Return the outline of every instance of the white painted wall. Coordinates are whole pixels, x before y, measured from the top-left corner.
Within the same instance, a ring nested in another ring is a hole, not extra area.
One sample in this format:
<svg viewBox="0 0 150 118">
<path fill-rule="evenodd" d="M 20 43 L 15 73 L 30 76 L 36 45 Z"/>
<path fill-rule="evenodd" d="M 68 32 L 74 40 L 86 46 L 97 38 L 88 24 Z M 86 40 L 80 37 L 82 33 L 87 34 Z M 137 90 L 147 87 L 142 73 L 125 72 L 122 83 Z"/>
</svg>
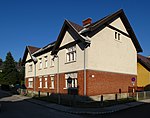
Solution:
<svg viewBox="0 0 150 118">
<path fill-rule="evenodd" d="M 76 44 L 76 60 L 75 62 L 67 63 L 66 62 L 66 50 L 68 49 L 64 49 L 58 52 L 60 53 L 58 53 L 59 59 L 59 69 L 60 73 L 69 72 L 80 70 L 83 70 L 84 64 L 83 59 L 84 61 L 83 55 L 84 57 L 84 54 L 80 47 L 79 48 L 78 44 Z M 74 41 L 73 37 L 68 33 L 70 32 L 66 32 L 62 42 L 61 45 L 61 46 L 65 46 L 64 45 L 73 41 Z"/>
<path fill-rule="evenodd" d="M 70 35 L 68 31 L 67 30 L 62 41 L 60 45 L 60 47 L 61 47 L 69 43 L 74 41 L 74 40 L 71 35 Z"/>
<path fill-rule="evenodd" d="M 26 61 L 30 60 L 31 58 L 30 54 L 28 52 L 27 56 Z"/>
<path fill-rule="evenodd" d="M 120 18 L 117 18 L 116 20 L 109 24 L 124 32 L 127 34 L 128 34 L 128 33 L 125 27 Z"/>
<path fill-rule="evenodd" d="M 46 75 L 55 74 L 57 73 L 56 68 L 57 70 L 57 60 L 55 59 L 53 68 L 50 63 L 51 63 L 51 52 L 48 52 L 48 53 L 41 55 L 37 57 L 38 61 L 36 65 L 36 68 L 37 72 L 36 70 L 37 74 L 36 72 L 37 76 L 42 76 Z M 48 62 L 48 66 L 49 67 L 45 68 L 45 56 L 47 56 Z M 39 68 L 39 59 L 42 58 L 42 69 Z"/>
<path fill-rule="evenodd" d="M 119 41 L 115 39 L 115 31 L 107 27 L 106 27 L 98 33 L 91 37 L 91 45 L 86 50 L 86 69 L 87 69 L 112 72 L 130 74 L 137 74 L 137 53 L 135 48 L 130 38 L 127 37 L 121 34 L 121 40 Z M 83 70 L 84 64 L 84 53 L 77 44 L 76 47 L 76 61 L 71 63 L 66 63 L 66 49 L 64 49 L 58 52 L 59 60 L 56 58 L 55 61 L 54 67 L 50 67 L 50 57 L 51 52 L 42 55 L 37 57 L 38 61 L 36 65 L 36 76 L 43 76 L 52 74 L 56 74 L 58 71 L 58 65 L 59 67 L 59 73 L 71 72 L 81 70 Z M 25 65 L 26 69 L 26 73 L 25 76 L 28 77 L 33 77 L 34 75 L 34 66 L 33 61 Z M 127 32 L 120 18 L 116 19 L 111 25 L 117 28 L 126 33 L 128 33 Z M 69 33 L 70 32 L 66 32 L 64 36 L 63 40 L 60 46 L 60 47 L 65 45 L 75 40 L 73 38 Z M 48 62 L 48 68 L 45 68 L 44 61 L 44 57 L 47 56 Z M 28 67 L 30 63 L 32 63 L 33 65 L 33 70 L 32 72 L 28 72 Z M 42 58 L 42 69 L 39 69 L 39 58 Z M 28 54 L 27 59 L 28 60 L 32 57 Z M 57 62 L 59 61 L 59 62 L 59 66 Z"/>
<path fill-rule="evenodd" d="M 25 78 L 32 77 L 34 77 L 34 71 L 35 73 L 34 64 L 33 62 L 29 62 L 25 64 Z M 29 71 L 29 65 L 31 65 L 32 63 L 32 71 Z"/>
<path fill-rule="evenodd" d="M 135 48 L 130 38 L 127 37 L 121 34 L 121 40 L 119 41 L 115 39 L 115 31 L 107 27 L 105 27 L 105 28 L 91 38 L 91 45 L 89 49 L 88 47 L 88 60 L 87 69 L 97 70 L 104 71 L 120 73 L 133 74 L 137 75 L 137 53 Z M 124 31 L 124 29 L 122 26 L 122 24 L 118 18 L 117 20 L 110 24 L 114 25 Z"/>
<path fill-rule="evenodd" d="M 55 58 L 54 65 L 54 67 L 50 66 L 51 58 L 51 54 L 50 56 L 51 52 L 48 52 L 48 53 L 41 55 L 37 57 L 36 57 L 38 61 L 36 64 L 36 76 L 43 76 L 58 73 L 56 71 L 57 67 L 57 63 L 55 62 L 57 62 Z M 35 73 L 35 67 L 33 62 L 29 62 L 25 64 L 25 78 L 29 77 L 33 77 L 35 75 L 34 71 Z M 45 68 L 45 58 L 43 57 L 47 56 L 48 62 L 48 66 L 49 67 Z M 42 69 L 39 68 L 39 59 L 42 58 Z M 31 72 L 29 72 L 29 65 L 32 64 L 33 66 L 33 71 Z M 30 56 L 28 53 L 29 56 L 28 55 L 26 60 L 27 60 L 31 57 L 28 57 Z"/>
</svg>

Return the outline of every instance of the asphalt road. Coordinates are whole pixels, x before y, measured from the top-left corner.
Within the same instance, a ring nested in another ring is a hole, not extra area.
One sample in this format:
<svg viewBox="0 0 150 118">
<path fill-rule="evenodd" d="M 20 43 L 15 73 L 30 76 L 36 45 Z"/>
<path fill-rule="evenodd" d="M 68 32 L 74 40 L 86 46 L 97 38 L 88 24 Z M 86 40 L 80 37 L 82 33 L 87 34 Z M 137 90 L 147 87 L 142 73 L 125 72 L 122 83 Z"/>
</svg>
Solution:
<svg viewBox="0 0 150 118">
<path fill-rule="evenodd" d="M 17 96 L 10 96 L 6 94 L 0 92 L 0 103 L 2 103 L 2 110 L 0 113 L 0 118 L 25 118 L 29 117 L 36 118 L 136 118 L 150 118 L 150 104 L 143 104 L 143 105 L 132 108 L 131 108 L 121 111 L 110 114 L 100 115 L 80 115 L 70 114 L 63 112 L 59 112 L 55 110 L 42 106 L 32 103 L 28 102 L 28 101 L 17 98 Z"/>
<path fill-rule="evenodd" d="M 131 108 L 124 110 L 109 114 L 101 115 L 87 115 L 89 116 L 85 115 L 84 116 L 84 117 L 89 118 L 150 118 L 150 104 L 146 103 L 148 104 L 145 104 Z"/>
<path fill-rule="evenodd" d="M 68 114 L 63 112 L 59 112 L 42 106 L 34 104 L 24 100 L 19 99 L 15 96 L 9 96 L 3 93 L 0 93 L 0 103 L 2 103 L 2 111 L 0 113 L 0 118 L 32 118 L 30 117 L 35 118 L 82 118 L 82 116 L 80 116 L 72 114 Z"/>
</svg>

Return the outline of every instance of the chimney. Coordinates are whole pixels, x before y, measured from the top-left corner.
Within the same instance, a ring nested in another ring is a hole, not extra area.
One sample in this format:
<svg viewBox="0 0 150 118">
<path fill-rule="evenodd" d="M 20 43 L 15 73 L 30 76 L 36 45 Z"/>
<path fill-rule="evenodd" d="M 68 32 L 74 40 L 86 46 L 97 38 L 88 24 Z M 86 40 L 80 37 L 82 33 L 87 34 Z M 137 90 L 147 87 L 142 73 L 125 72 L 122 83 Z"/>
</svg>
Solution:
<svg viewBox="0 0 150 118">
<path fill-rule="evenodd" d="M 86 27 L 88 26 L 92 23 L 92 19 L 90 18 L 88 18 L 82 21 L 84 27 Z"/>
<path fill-rule="evenodd" d="M 150 59 L 150 56 L 147 56 L 148 59 Z"/>
</svg>

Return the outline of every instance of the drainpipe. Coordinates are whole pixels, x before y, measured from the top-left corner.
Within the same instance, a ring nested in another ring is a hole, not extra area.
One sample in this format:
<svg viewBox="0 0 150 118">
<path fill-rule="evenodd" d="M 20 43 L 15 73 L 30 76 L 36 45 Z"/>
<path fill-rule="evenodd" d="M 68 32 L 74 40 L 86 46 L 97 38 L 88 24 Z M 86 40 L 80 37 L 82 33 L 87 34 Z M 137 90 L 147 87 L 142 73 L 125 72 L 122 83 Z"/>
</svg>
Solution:
<svg viewBox="0 0 150 118">
<path fill-rule="evenodd" d="M 59 58 L 57 54 L 57 93 L 59 93 Z"/>
<path fill-rule="evenodd" d="M 84 49 L 84 96 L 86 96 L 86 46 Z"/>
<path fill-rule="evenodd" d="M 55 60 L 56 57 L 57 59 L 57 93 L 59 93 L 59 56 L 58 55 L 54 55 L 53 59 L 51 60 Z"/>
<path fill-rule="evenodd" d="M 34 93 L 35 95 L 35 90 L 36 86 L 35 88 L 36 84 L 36 63 L 34 63 L 34 69 L 35 67 L 34 72 L 35 70 L 34 75 Z"/>
</svg>

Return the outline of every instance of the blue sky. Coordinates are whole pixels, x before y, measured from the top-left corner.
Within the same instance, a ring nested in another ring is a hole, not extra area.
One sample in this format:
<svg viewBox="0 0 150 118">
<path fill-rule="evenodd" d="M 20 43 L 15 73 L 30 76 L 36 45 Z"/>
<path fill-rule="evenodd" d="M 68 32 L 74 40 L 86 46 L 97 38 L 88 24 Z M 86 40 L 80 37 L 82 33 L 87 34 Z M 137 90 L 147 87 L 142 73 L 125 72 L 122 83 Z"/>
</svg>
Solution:
<svg viewBox="0 0 150 118">
<path fill-rule="evenodd" d="M 30 45 L 38 47 L 42 47 L 53 41 L 57 39 L 62 26 L 65 19 L 67 19 L 79 24 L 82 25 L 82 20 L 87 19 L 85 18 L 91 17 L 93 22 L 94 22 L 111 13 L 115 12 L 120 9 L 123 9 L 136 35 L 140 43 L 143 50 L 144 50 L 142 54 L 146 56 L 150 56 L 150 40 L 149 36 L 150 32 L 150 9 L 149 4 L 150 6 L 150 0 L 0 0 L 0 58 L 5 59 L 7 52 L 11 52 L 15 60 L 18 61 L 21 56 L 22 59 L 26 45 Z"/>
</svg>

